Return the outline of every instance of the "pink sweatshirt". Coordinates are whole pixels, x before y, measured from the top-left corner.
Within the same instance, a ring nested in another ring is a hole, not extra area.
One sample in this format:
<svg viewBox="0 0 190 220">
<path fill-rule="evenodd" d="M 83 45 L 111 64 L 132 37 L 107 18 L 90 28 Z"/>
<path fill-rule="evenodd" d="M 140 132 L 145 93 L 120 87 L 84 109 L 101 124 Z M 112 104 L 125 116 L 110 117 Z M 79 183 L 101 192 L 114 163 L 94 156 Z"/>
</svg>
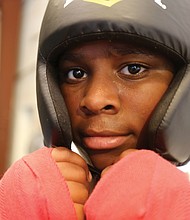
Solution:
<svg viewBox="0 0 190 220">
<path fill-rule="evenodd" d="M 102 220 L 106 219 L 113 220 L 135 220 L 139 219 L 148 220 L 190 220 L 190 184 L 187 175 L 163 159 L 153 152 L 144 150 L 140 150 L 131 154 L 124 158 L 112 167 L 108 173 L 101 178 L 85 205 L 86 220 Z M 0 220 L 39 220 L 47 219 L 58 220 L 77 220 L 75 210 L 65 181 L 51 156 L 51 149 L 45 147 L 27 156 L 15 163 L 4 175 L 0 182 Z"/>
</svg>

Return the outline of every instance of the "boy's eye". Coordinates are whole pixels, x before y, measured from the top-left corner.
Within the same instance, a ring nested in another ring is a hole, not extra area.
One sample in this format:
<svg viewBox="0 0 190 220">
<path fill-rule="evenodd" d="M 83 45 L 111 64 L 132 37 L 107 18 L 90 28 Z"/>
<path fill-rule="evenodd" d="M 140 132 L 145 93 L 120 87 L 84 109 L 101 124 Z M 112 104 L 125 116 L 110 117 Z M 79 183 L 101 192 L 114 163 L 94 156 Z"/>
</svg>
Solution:
<svg viewBox="0 0 190 220">
<path fill-rule="evenodd" d="M 73 69 L 69 71 L 68 70 L 67 77 L 69 80 L 79 80 L 83 79 L 87 77 L 87 75 L 85 71 L 80 69 Z"/>
<path fill-rule="evenodd" d="M 140 64 L 130 64 L 121 69 L 121 73 L 125 75 L 132 76 L 137 76 L 141 74 L 141 73 L 147 69 L 147 68 L 143 66 Z"/>
</svg>

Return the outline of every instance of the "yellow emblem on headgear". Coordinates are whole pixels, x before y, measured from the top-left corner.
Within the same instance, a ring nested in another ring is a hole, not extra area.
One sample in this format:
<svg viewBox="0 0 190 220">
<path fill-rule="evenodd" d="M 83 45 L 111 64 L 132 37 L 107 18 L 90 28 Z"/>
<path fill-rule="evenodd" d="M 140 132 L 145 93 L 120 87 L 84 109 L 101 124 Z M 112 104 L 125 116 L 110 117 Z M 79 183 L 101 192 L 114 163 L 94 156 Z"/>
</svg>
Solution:
<svg viewBox="0 0 190 220">
<path fill-rule="evenodd" d="M 115 4 L 123 0 L 84 0 L 85 2 L 89 2 L 103 5 L 109 7 L 111 7 Z"/>
</svg>

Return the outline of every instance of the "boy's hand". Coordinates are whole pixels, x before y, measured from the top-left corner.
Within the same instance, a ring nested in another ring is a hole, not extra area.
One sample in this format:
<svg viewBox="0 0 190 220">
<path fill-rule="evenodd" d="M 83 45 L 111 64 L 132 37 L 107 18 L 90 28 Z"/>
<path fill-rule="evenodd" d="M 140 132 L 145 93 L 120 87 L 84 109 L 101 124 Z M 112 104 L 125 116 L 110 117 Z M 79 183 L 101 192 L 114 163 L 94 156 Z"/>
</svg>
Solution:
<svg viewBox="0 0 190 220">
<path fill-rule="evenodd" d="M 102 169 L 101 176 L 101 177 L 106 174 L 109 169 L 117 162 L 131 153 L 135 151 L 137 151 L 137 149 L 130 149 L 123 151 L 115 162 L 111 165 L 107 167 L 103 170 Z"/>
<path fill-rule="evenodd" d="M 88 198 L 89 197 L 90 189 L 90 183 L 92 179 L 92 177 L 90 173 L 87 165 L 84 159 L 77 154 L 66 148 L 61 147 L 57 147 L 52 150 L 52 156 L 56 163 L 61 173 L 64 177 L 68 186 L 71 196 L 72 200 L 73 200 L 78 219 L 83 220 L 81 219 L 85 219 L 84 213 L 83 210 L 83 206 Z"/>
</svg>

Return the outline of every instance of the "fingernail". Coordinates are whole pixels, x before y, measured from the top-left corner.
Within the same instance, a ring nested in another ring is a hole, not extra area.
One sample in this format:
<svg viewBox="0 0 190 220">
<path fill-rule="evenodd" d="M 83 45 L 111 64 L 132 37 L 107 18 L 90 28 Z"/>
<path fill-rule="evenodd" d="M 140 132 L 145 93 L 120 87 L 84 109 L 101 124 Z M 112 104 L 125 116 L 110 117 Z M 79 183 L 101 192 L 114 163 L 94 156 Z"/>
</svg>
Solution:
<svg viewBox="0 0 190 220">
<path fill-rule="evenodd" d="M 89 170 L 88 178 L 88 182 L 91 182 L 92 180 L 92 175 L 90 171 Z"/>
</svg>

